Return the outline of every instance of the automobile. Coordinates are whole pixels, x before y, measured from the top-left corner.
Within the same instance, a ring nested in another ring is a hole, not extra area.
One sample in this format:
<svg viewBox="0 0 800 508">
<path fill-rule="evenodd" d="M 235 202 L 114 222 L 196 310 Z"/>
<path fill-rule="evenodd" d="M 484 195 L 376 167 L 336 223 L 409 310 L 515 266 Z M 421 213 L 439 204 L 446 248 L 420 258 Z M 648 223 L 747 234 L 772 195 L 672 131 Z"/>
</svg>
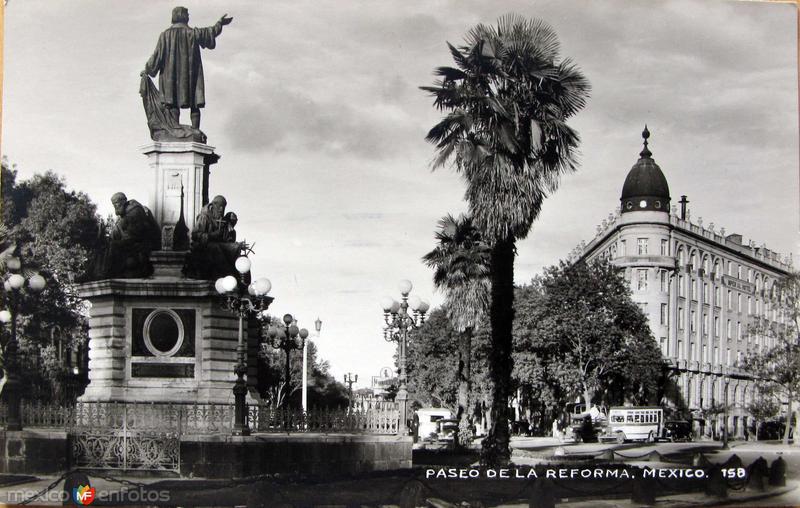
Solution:
<svg viewBox="0 0 800 508">
<path fill-rule="evenodd" d="M 785 429 L 785 425 L 783 421 L 775 420 L 769 420 L 764 422 L 759 426 L 757 438 L 759 440 L 782 440 Z M 794 429 L 790 429 L 790 438 L 792 438 Z"/>
<path fill-rule="evenodd" d="M 441 419 L 437 421 L 437 432 L 436 432 L 438 441 L 447 441 L 449 442 L 454 440 L 455 435 L 458 431 L 458 425 L 459 423 L 457 419 L 451 419 Z"/>
<path fill-rule="evenodd" d="M 687 442 L 692 440 L 692 425 L 689 421 L 683 420 L 669 420 L 664 423 L 663 434 L 663 438 L 672 442 L 687 441 Z"/>
<path fill-rule="evenodd" d="M 438 436 L 438 422 L 443 419 L 451 419 L 453 415 L 450 410 L 443 408 L 421 408 L 416 411 L 418 425 L 417 434 L 421 440 L 426 440 L 435 441 Z"/>
<path fill-rule="evenodd" d="M 564 442 L 597 442 L 599 433 L 602 433 L 607 421 L 606 411 L 605 407 L 593 406 L 587 410 L 585 404 L 579 403 L 569 405 L 571 410 L 569 427 L 565 429 Z"/>
</svg>

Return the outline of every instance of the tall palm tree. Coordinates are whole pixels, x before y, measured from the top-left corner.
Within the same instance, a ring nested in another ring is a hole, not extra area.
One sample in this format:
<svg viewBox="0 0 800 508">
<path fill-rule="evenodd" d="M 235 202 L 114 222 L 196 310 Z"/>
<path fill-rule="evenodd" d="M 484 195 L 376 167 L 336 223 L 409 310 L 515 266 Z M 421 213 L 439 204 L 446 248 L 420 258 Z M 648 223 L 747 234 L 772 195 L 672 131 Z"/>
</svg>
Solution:
<svg viewBox="0 0 800 508">
<path fill-rule="evenodd" d="M 489 304 L 489 250 L 474 227 L 470 218 L 463 215 L 457 219 L 448 214 L 439 221 L 439 229 L 436 233 L 437 247 L 423 257 L 424 262 L 434 270 L 434 285 L 445 293 L 445 308 L 447 316 L 459 337 L 457 378 L 458 382 L 457 410 L 456 417 L 459 421 L 459 432 L 455 441 L 456 447 L 461 447 L 470 442 L 472 438 L 471 423 L 469 407 L 469 396 L 471 389 L 471 354 L 473 333 L 485 319 Z"/>
<path fill-rule="evenodd" d="M 447 114 L 429 132 L 426 139 L 437 146 L 437 155 L 432 167 L 437 168 L 451 161 L 467 183 L 466 197 L 473 222 L 491 247 L 491 309 L 492 345 L 489 356 L 489 375 L 492 382 L 492 424 L 482 449 L 482 462 L 489 465 L 505 465 L 510 459 L 508 419 L 508 402 L 511 391 L 514 256 L 516 241 L 525 238 L 538 215 L 545 197 L 556 189 L 561 176 L 576 169 L 579 136 L 565 121 L 585 106 L 590 87 L 587 80 L 570 59 L 559 60 L 559 41 L 552 27 L 541 21 L 508 15 L 499 19 L 496 26 L 478 25 L 468 31 L 464 45 L 457 48 L 448 44 L 456 67 L 438 67 L 434 73 L 440 78 L 430 87 L 421 87 L 434 97 L 434 106 Z"/>
</svg>

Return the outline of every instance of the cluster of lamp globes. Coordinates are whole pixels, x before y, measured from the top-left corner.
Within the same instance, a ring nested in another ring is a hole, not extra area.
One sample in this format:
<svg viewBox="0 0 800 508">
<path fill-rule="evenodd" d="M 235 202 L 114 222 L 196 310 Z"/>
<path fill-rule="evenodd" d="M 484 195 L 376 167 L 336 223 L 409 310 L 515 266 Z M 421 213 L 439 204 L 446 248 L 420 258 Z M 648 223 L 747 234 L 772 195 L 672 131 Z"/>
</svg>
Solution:
<svg viewBox="0 0 800 508">
<path fill-rule="evenodd" d="M 273 324 L 266 330 L 267 336 L 272 343 L 275 344 L 278 337 L 286 337 L 288 332 L 288 338 L 295 342 L 298 349 L 303 347 L 306 339 L 310 335 L 306 328 L 299 329 L 294 318 L 291 314 L 285 314 L 283 317 L 283 324 Z"/>
<path fill-rule="evenodd" d="M 25 286 L 26 279 L 23 275 L 16 273 L 12 273 L 4 282 L 3 287 L 6 292 L 19 291 Z M 44 277 L 38 273 L 31 276 L 27 279 L 29 290 L 35 293 L 41 292 L 45 288 L 46 282 Z M 17 258 L 11 258 L 6 261 L 6 268 L 10 271 L 18 271 L 21 267 L 21 261 Z M 11 321 L 13 317 L 10 311 L 3 309 L 0 313 L 0 322 L 7 323 Z"/>
<path fill-rule="evenodd" d="M 228 275 L 217 279 L 215 283 L 215 288 L 217 292 L 223 295 L 229 294 L 235 292 L 239 285 L 238 278 L 232 275 Z M 272 285 L 268 278 L 262 277 L 252 282 L 247 289 L 249 296 L 264 297 L 270 292 Z M 235 267 L 238 272 L 243 275 L 249 272 L 251 267 L 251 261 L 245 256 L 239 256 L 235 262 Z"/>
<path fill-rule="evenodd" d="M 421 314 L 425 314 L 429 310 L 430 306 L 429 302 L 421 299 L 417 296 L 407 297 L 413 287 L 412 283 L 408 280 L 401 280 L 398 287 L 404 299 L 408 298 L 408 305 L 412 310 Z M 386 297 L 381 300 L 382 307 L 385 314 L 397 314 L 401 308 L 401 303 L 395 300 L 391 297 Z"/>
</svg>

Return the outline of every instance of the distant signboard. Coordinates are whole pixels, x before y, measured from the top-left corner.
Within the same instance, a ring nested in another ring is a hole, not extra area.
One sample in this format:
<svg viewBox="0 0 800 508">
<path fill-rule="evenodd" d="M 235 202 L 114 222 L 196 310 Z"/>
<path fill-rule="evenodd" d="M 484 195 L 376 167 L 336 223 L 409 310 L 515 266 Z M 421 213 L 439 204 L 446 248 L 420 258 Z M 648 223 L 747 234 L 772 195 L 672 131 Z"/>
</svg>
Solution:
<svg viewBox="0 0 800 508">
<path fill-rule="evenodd" d="M 723 284 L 728 287 L 734 289 L 751 294 L 754 294 L 755 290 L 755 284 L 750 283 L 727 275 L 723 275 L 722 278 Z"/>
</svg>

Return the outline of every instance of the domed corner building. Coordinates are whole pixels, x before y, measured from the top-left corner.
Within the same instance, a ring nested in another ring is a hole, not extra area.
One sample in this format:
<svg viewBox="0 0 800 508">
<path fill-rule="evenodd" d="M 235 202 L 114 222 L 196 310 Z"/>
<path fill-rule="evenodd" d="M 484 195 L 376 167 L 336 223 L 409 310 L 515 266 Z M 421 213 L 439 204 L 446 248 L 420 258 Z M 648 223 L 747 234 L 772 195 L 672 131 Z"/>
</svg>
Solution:
<svg viewBox="0 0 800 508">
<path fill-rule="evenodd" d="M 742 235 L 726 233 L 724 229 L 715 229 L 713 222 L 704 226 L 701 219 L 691 220 L 685 195 L 674 205 L 667 180 L 648 147 L 649 132 L 646 126 L 643 134 L 644 146 L 623 184 L 619 208 L 598 226 L 597 236 L 588 243 L 582 242 L 570 256 L 573 261 L 604 257 L 625 270 L 625 278 L 630 281 L 633 299 L 648 317 L 652 333 L 673 371 L 684 402 L 695 416 L 695 428 L 706 435 L 721 428 L 725 415 L 719 415 L 714 423 L 701 420 L 701 409 L 725 401 L 727 384 L 728 416 L 727 426 L 731 437 L 743 437 L 745 427 L 750 428 L 752 421 L 746 409 L 757 395 L 753 377 L 737 366 L 748 348 L 772 346 L 770 339 L 749 337 L 746 330 L 752 320 L 759 318 L 780 322 L 784 319 L 772 304 L 774 284 L 791 270 L 791 259 L 751 242 L 743 244 Z"/>
</svg>

